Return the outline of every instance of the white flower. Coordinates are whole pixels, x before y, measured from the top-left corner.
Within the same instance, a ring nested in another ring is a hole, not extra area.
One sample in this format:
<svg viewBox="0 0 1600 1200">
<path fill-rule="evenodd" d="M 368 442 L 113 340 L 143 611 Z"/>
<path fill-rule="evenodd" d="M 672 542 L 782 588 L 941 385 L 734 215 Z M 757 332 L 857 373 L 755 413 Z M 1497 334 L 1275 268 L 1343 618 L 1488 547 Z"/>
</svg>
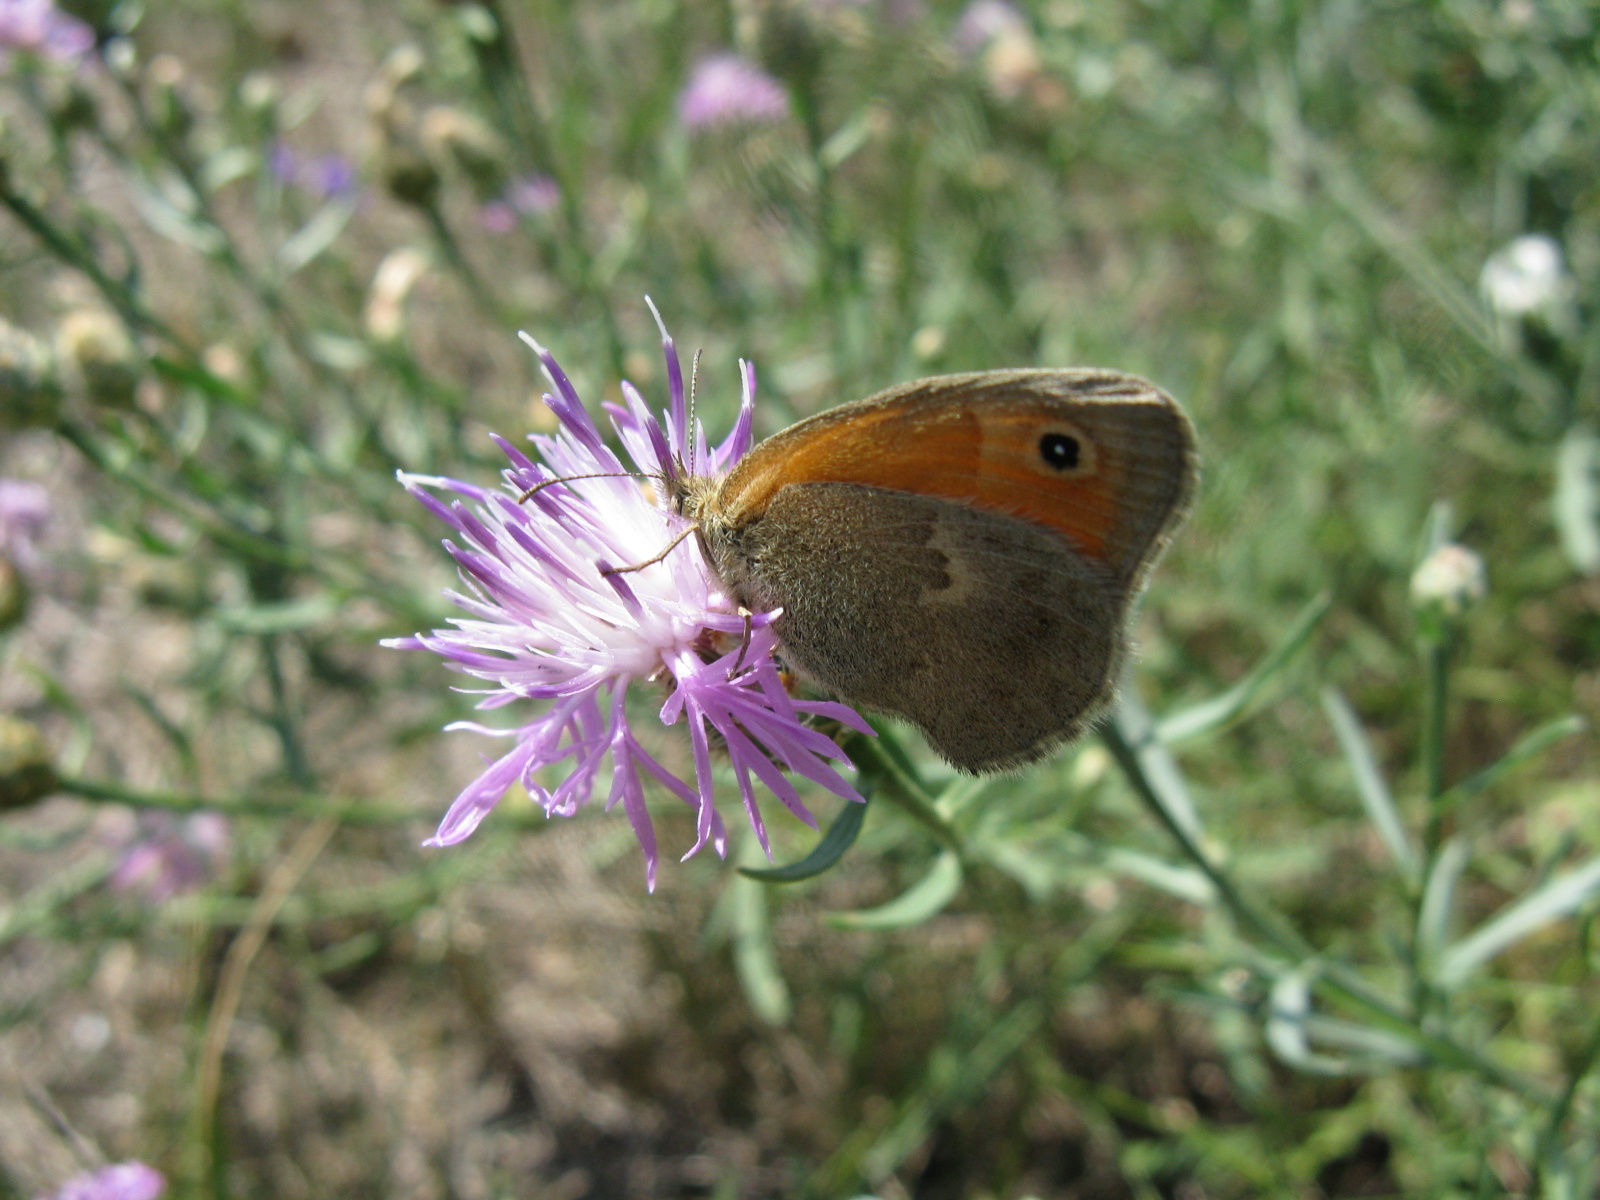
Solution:
<svg viewBox="0 0 1600 1200">
<path fill-rule="evenodd" d="M 1489 307 L 1500 316 L 1512 319 L 1540 314 L 1548 320 L 1560 314 L 1570 300 L 1573 284 L 1566 272 L 1561 247 L 1553 238 L 1542 234 L 1524 234 L 1487 259 L 1481 273 L 1480 289 Z"/>
</svg>

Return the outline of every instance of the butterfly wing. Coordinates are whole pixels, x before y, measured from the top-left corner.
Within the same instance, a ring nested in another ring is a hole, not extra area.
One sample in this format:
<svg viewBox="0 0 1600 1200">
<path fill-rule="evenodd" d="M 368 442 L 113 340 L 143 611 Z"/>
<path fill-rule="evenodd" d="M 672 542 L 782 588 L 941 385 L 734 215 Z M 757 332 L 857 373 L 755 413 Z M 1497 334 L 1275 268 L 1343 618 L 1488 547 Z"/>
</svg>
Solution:
<svg viewBox="0 0 1600 1200">
<path fill-rule="evenodd" d="M 960 769 L 976 772 L 1005 769 L 1036 759 L 1061 740 L 1075 736 L 1110 690 L 1123 640 L 1117 592 L 1107 572 L 1065 548 L 1058 536 L 1036 525 L 945 500 L 852 484 L 809 483 L 781 488 L 760 520 L 747 529 L 740 561 L 726 570 L 749 605 L 784 609 L 777 625 L 787 659 L 801 671 L 852 704 L 901 716 L 921 729 L 935 749 Z"/>
<path fill-rule="evenodd" d="M 1138 377 L 1107 370 L 1008 370 L 936 377 L 905 384 L 804 420 L 760 444 L 735 467 L 721 488 L 721 504 L 735 524 L 756 519 L 782 487 L 811 482 L 848 482 L 959 501 L 991 513 L 1014 516 L 1053 529 L 1076 551 L 1106 565 L 1117 579 L 1134 590 L 1189 506 L 1197 475 L 1192 425 L 1170 396 Z"/>
<path fill-rule="evenodd" d="M 1130 600 L 1189 499 L 1195 476 L 1192 435 L 1186 418 L 1166 395 L 1133 377 L 1107 372 L 1016 371 L 945 377 L 907 385 L 802 422 L 757 447 L 724 481 L 704 540 L 724 581 L 752 609 L 784 608 L 777 628 L 793 665 L 850 703 L 901 715 L 923 730 L 933 747 L 960 769 L 985 772 L 1023 764 L 1079 733 L 1112 692 Z"/>
</svg>

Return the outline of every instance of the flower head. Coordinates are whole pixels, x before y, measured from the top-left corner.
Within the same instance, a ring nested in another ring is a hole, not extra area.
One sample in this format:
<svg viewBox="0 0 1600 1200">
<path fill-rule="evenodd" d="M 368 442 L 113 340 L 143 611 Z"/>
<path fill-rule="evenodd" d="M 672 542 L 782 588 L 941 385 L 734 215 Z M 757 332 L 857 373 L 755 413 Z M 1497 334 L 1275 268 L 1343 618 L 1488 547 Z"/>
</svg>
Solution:
<svg viewBox="0 0 1600 1200">
<path fill-rule="evenodd" d="M 774 78 L 736 55 L 722 54 L 702 59 L 695 67 L 678 100 L 679 118 L 689 128 L 707 128 L 745 122 L 762 122 L 779 120 L 788 114 L 789 100 L 783 86 Z"/>
<path fill-rule="evenodd" d="M 141 889 L 152 903 L 160 903 L 179 893 L 199 886 L 215 872 L 227 856 L 231 833 L 226 817 L 216 813 L 198 812 L 181 819 L 167 812 L 146 812 L 139 815 L 133 839 L 110 877 L 111 886 L 118 890 Z"/>
<path fill-rule="evenodd" d="M 349 159 L 339 153 L 330 153 L 306 160 L 286 142 L 279 140 L 274 143 L 267 154 L 267 165 L 271 174 L 278 182 L 302 188 L 322 199 L 337 199 L 351 197 L 357 192 L 359 180 L 356 169 Z"/>
<path fill-rule="evenodd" d="M 961 13 L 951 37 L 952 45 L 962 57 L 975 58 L 998 39 L 1027 35 L 1029 31 L 1027 21 L 1019 10 L 1006 0 L 972 0 Z"/>
<path fill-rule="evenodd" d="M 1487 595 L 1487 579 L 1483 559 L 1467 547 L 1454 543 L 1445 543 L 1433 551 L 1414 571 L 1410 585 L 1413 604 L 1419 609 L 1434 609 L 1444 616 L 1452 618 L 1460 616 L 1469 606 Z"/>
<path fill-rule="evenodd" d="M 10 559 L 19 567 L 28 571 L 36 570 L 40 564 L 36 544 L 51 515 L 52 507 L 48 492 L 36 482 L 0 477 L 0 555 Z"/>
<path fill-rule="evenodd" d="M 457 563 L 467 591 L 449 595 L 464 612 L 449 628 L 384 643 L 393 647 L 430 649 L 486 684 L 478 708 L 495 709 L 524 700 L 544 701 L 544 710 L 525 724 L 501 730 L 463 721 L 451 727 L 513 739 L 515 744 L 457 797 L 428 845 L 446 846 L 466 839 L 510 787 L 520 782 L 550 815 L 572 815 L 590 799 L 609 759 L 608 807 L 621 803 L 646 858 L 648 885 L 654 888 L 659 854 L 642 784 L 648 774 L 696 811 L 697 837 L 685 859 L 709 842 L 724 854 L 727 832 L 713 801 L 712 751 L 720 746 L 728 756 L 748 818 L 764 848 L 769 844 L 753 785 L 762 782 L 796 817 L 816 827 L 784 768 L 846 798 L 860 799 L 833 764 L 850 765 L 841 749 L 804 719 L 817 714 L 869 733 L 858 714 L 838 703 L 794 701 L 785 689 L 776 663 L 775 613 L 743 614 L 725 591 L 661 489 L 647 489 L 603 440 L 572 384 L 548 351 L 535 347 L 555 392 L 544 397 L 562 426 L 554 436 L 530 436 L 542 464 L 497 437 L 510 462 L 500 491 L 449 479 L 401 474 L 405 487 L 455 532 L 445 546 Z M 726 471 L 750 447 L 755 379 L 751 364 L 742 363 L 743 405 L 732 434 L 719 447 L 706 448 L 701 430 L 689 431 L 680 361 L 662 328 L 671 403 L 663 425 L 629 383 L 621 385 L 627 406 L 607 405 L 613 427 L 638 471 L 664 481 L 686 472 L 707 475 Z M 649 753 L 637 738 L 624 703 L 631 689 L 652 683 L 667 691 L 658 715 L 663 724 L 686 723 L 692 754 L 693 782 L 674 773 Z M 543 767 L 566 763 L 566 777 L 549 789 L 538 778 Z M 447 503 L 429 489 L 455 493 Z"/>
<path fill-rule="evenodd" d="M 95 42 L 94 32 L 87 24 L 71 16 L 57 11 L 52 0 L 0 0 L 0 53 L 16 50 L 34 53 L 59 62 L 77 62 L 93 49 Z"/>
<path fill-rule="evenodd" d="M 548 212 L 556 208 L 560 202 L 561 196 L 559 185 L 553 178 L 540 174 L 531 174 L 514 179 L 506 190 L 505 201 L 518 213 L 524 215 L 534 215 Z"/>
<path fill-rule="evenodd" d="M 161 1173 L 141 1162 L 131 1161 L 109 1166 L 74 1177 L 53 1193 L 39 1196 L 36 1200 L 156 1200 L 165 1190 L 166 1182 Z"/>
<path fill-rule="evenodd" d="M 1542 234 L 1527 234 L 1518 237 L 1487 260 L 1480 275 L 1480 289 L 1491 308 L 1499 315 L 1512 318 L 1541 314 L 1548 316 L 1571 300 L 1572 282 L 1565 269 L 1561 247 L 1553 238 Z"/>
</svg>

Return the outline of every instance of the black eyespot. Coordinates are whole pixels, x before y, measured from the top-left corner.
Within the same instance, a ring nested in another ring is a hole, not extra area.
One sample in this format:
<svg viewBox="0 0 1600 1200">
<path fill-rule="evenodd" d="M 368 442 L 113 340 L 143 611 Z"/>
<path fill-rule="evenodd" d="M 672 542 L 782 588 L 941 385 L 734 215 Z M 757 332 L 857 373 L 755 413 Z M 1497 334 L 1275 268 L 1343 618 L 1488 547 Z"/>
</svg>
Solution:
<svg viewBox="0 0 1600 1200">
<path fill-rule="evenodd" d="M 1050 433 L 1042 437 L 1039 446 L 1040 452 L 1046 464 L 1058 470 L 1069 470 L 1078 467 L 1080 459 L 1080 446 L 1078 440 L 1068 435 L 1057 433 Z"/>
</svg>

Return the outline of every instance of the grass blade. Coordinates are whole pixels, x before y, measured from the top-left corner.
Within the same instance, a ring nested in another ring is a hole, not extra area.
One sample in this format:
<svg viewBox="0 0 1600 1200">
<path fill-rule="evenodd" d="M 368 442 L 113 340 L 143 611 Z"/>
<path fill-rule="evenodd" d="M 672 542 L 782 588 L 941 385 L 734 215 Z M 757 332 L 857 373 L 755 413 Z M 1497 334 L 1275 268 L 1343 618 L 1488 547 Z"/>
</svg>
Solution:
<svg viewBox="0 0 1600 1200">
<path fill-rule="evenodd" d="M 1461 986 L 1484 963 L 1540 927 L 1573 913 L 1600 891 L 1600 856 L 1596 856 L 1574 870 L 1553 879 L 1508 906 L 1473 933 L 1460 940 L 1441 956 L 1434 982 L 1442 989 L 1453 990 Z"/>
<path fill-rule="evenodd" d="M 959 891 L 962 881 L 962 869 L 959 857 L 954 852 L 946 851 L 940 855 L 927 875 L 902 895 L 876 908 L 852 912 L 830 914 L 826 919 L 834 928 L 883 931 L 905 928 L 925 922 L 947 906 Z"/>
<path fill-rule="evenodd" d="M 1570 715 L 1546 723 L 1521 738 L 1498 760 L 1447 790 L 1438 801 L 1439 812 L 1447 812 L 1496 784 L 1517 767 L 1529 761 L 1557 742 L 1581 732 L 1585 726 L 1585 720 L 1577 715 Z"/>
<path fill-rule="evenodd" d="M 1283 672 L 1306 645 L 1331 606 L 1331 597 L 1326 592 L 1316 598 L 1299 614 L 1287 635 L 1235 684 L 1213 698 L 1183 709 L 1156 722 L 1156 737 L 1163 743 L 1169 745 L 1215 731 L 1232 722 L 1253 708 L 1269 685 Z"/>
<path fill-rule="evenodd" d="M 1470 850 L 1464 838 L 1456 837 L 1446 843 L 1435 859 L 1426 881 L 1416 929 L 1416 956 L 1424 975 L 1431 974 L 1449 938 L 1449 923 L 1453 909 L 1456 886 L 1470 858 Z"/>
<path fill-rule="evenodd" d="M 873 786 L 873 780 L 865 780 L 859 786 L 863 802 L 846 801 L 825 835 L 807 856 L 793 863 L 778 867 L 762 868 L 738 867 L 739 872 L 749 878 L 768 883 L 791 883 L 815 877 L 832 867 L 855 842 L 863 825 Z"/>
<path fill-rule="evenodd" d="M 1392 795 L 1375 761 L 1365 735 L 1355 714 L 1339 691 L 1331 686 L 1322 691 L 1322 703 L 1352 772 L 1363 807 L 1407 881 L 1415 885 L 1420 873 L 1420 862 L 1408 836 Z"/>
</svg>

